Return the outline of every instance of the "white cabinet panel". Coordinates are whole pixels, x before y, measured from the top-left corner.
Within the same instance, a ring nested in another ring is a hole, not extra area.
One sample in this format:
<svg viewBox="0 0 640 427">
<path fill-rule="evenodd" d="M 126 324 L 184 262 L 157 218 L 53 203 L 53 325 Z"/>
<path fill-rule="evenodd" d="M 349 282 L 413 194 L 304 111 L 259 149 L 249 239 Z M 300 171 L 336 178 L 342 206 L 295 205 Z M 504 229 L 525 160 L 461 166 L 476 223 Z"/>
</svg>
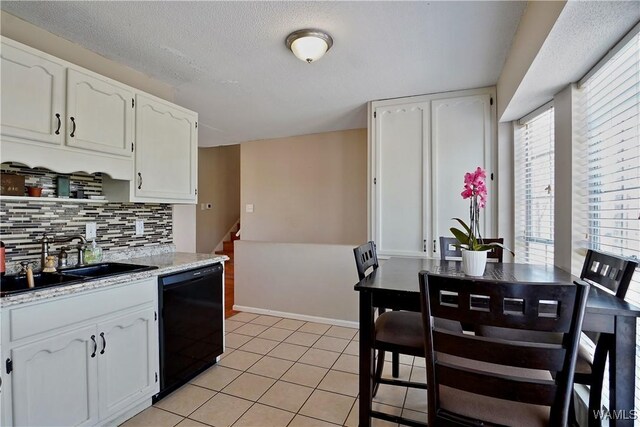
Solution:
<svg viewBox="0 0 640 427">
<path fill-rule="evenodd" d="M 95 324 L 93 325 L 17 348 L 11 351 L 14 369 L 12 381 L 13 421 L 14 425 L 44 426 L 66 426 L 93 425 L 98 422 L 97 365 L 94 342 L 90 338 L 96 334 Z"/>
<path fill-rule="evenodd" d="M 136 153 L 135 157 L 136 173 L 135 193 L 137 198 L 166 199 L 177 201 L 196 201 L 197 157 L 197 114 L 173 105 L 150 97 L 138 95 L 136 99 Z"/>
<path fill-rule="evenodd" d="M 142 397 L 157 393 L 159 385 L 157 381 L 158 363 L 157 329 L 155 319 L 155 313 L 153 308 L 149 308 L 98 325 L 99 337 L 99 372 L 100 418 L 104 419 L 124 409 L 129 405 Z"/>
<path fill-rule="evenodd" d="M 450 218 L 457 217 L 469 222 L 469 201 L 461 197 L 466 172 L 475 171 L 478 166 L 487 170 L 487 182 L 489 201 L 485 209 L 481 209 L 481 230 L 483 236 L 493 237 L 490 218 L 492 213 L 491 207 L 496 198 L 491 178 L 492 171 L 491 152 L 492 130 L 490 94 L 485 94 L 443 99 L 432 101 L 431 119 L 432 125 L 431 143 L 432 147 L 433 195 L 433 238 L 450 235 L 450 227 L 459 225 Z M 439 252 L 439 244 L 435 244 L 435 248 Z"/>
<path fill-rule="evenodd" d="M 130 157 L 132 153 L 134 113 L 133 92 L 128 89 L 74 69 L 69 69 L 67 83 L 67 122 L 66 145 L 73 147 Z"/>
<path fill-rule="evenodd" d="M 379 156 L 376 173 L 375 195 L 378 223 L 376 240 L 382 254 L 388 253 L 411 255 L 418 255 L 422 254 L 427 233 L 426 189 L 428 185 L 428 170 L 424 169 L 428 162 L 428 146 L 425 142 L 428 133 L 429 107 L 428 103 L 418 103 L 387 106 L 376 109 L 376 151 Z"/>
<path fill-rule="evenodd" d="M 20 49 L 3 42 L 0 55 L 1 59 L 1 132 L 3 136 L 15 137 L 28 140 L 61 145 L 64 138 L 64 110 L 65 66 L 50 60 L 31 51 Z"/>
</svg>

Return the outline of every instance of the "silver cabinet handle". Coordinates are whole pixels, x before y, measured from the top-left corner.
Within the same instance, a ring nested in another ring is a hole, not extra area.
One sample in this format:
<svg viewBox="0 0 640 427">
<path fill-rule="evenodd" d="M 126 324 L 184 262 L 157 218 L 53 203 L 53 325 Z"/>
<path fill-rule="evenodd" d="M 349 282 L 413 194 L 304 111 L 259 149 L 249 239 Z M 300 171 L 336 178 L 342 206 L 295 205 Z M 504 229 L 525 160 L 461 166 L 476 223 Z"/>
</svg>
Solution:
<svg viewBox="0 0 640 427">
<path fill-rule="evenodd" d="M 138 176 L 139 180 L 138 189 L 141 189 L 143 181 L 143 179 L 141 174 L 139 171 Z"/>
</svg>

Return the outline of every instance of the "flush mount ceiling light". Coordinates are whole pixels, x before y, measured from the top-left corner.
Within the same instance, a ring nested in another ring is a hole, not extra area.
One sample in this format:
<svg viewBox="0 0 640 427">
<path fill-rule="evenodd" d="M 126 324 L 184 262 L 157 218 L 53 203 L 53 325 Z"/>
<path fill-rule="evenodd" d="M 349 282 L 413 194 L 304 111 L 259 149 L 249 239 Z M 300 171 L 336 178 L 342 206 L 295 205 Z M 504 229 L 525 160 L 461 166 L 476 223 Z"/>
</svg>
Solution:
<svg viewBox="0 0 640 427">
<path fill-rule="evenodd" d="M 293 53 L 299 59 L 309 63 L 313 62 L 320 58 L 331 48 L 333 41 L 332 37 L 328 34 L 320 30 L 314 29 L 303 29 L 291 33 L 286 39 L 286 45 Z"/>
</svg>

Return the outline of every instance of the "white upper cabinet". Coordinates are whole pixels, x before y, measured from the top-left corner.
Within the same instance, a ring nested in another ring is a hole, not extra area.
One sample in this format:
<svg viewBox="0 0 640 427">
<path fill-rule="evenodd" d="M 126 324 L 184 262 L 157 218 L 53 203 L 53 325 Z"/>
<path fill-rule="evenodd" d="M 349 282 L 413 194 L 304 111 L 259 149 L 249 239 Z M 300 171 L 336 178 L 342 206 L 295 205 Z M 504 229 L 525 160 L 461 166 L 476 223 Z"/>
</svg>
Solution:
<svg viewBox="0 0 640 427">
<path fill-rule="evenodd" d="M 495 121 L 494 88 L 481 89 L 371 102 L 369 124 L 369 237 L 377 242 L 378 254 L 425 257 L 439 257 L 439 236 L 450 236 L 449 228 L 455 225 L 451 218 L 460 217 L 468 221 L 469 202 L 461 198 L 464 173 L 475 170 L 479 165 L 488 171 L 489 204 L 481 215 L 484 236 L 493 237 L 494 223 L 492 206 L 496 199 L 493 182 L 492 157 L 495 135 Z"/>
<path fill-rule="evenodd" d="M 13 137 L 27 140 L 60 145 L 64 139 L 65 128 L 64 124 L 65 86 L 65 75 L 66 69 L 64 65 L 32 51 L 3 43 L 0 53 L 1 61 L 1 131 L 2 137 Z"/>
<path fill-rule="evenodd" d="M 92 75 L 73 69 L 69 69 L 67 80 L 67 121 L 66 144 L 69 146 L 93 151 L 130 157 L 132 153 L 134 118 L 133 91 L 114 82 L 98 78 Z"/>
<path fill-rule="evenodd" d="M 197 113 L 188 110 L 9 39 L 2 37 L 1 62 L 2 113 L 0 120 L 0 157 L 3 162 L 17 162 L 32 167 L 43 167 L 59 173 L 83 172 L 90 173 L 103 172 L 105 194 L 111 201 L 167 203 L 196 203 L 197 161 Z"/>
<path fill-rule="evenodd" d="M 135 165 L 136 176 L 135 197 L 143 199 L 166 199 L 184 203 L 196 201 L 197 164 L 197 114 L 161 100 L 144 95 L 137 95 L 136 100 L 136 142 Z"/>
</svg>

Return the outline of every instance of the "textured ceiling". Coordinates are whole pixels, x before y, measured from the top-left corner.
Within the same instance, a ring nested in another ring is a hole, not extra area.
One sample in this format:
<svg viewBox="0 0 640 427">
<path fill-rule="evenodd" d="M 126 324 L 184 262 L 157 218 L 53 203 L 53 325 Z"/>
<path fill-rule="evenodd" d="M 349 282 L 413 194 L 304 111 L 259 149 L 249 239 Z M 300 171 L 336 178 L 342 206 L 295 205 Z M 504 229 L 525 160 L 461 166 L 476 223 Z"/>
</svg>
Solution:
<svg viewBox="0 0 640 427">
<path fill-rule="evenodd" d="M 149 2 L 1 2 L 1 9 L 109 58 L 144 72 L 177 88 L 175 102 L 198 112 L 200 116 L 200 146 L 213 146 L 253 140 L 366 127 L 366 102 L 371 100 L 486 86 L 496 83 L 526 2 Z M 284 41 L 289 32 L 306 27 L 321 28 L 334 37 L 334 47 L 318 62 L 307 64 L 294 57 L 285 47 Z"/>
<path fill-rule="evenodd" d="M 640 19 L 640 1 L 568 1 L 563 10 L 499 121 L 507 121 L 519 119 L 550 100 L 569 83 L 576 82 L 584 76 Z"/>
</svg>

